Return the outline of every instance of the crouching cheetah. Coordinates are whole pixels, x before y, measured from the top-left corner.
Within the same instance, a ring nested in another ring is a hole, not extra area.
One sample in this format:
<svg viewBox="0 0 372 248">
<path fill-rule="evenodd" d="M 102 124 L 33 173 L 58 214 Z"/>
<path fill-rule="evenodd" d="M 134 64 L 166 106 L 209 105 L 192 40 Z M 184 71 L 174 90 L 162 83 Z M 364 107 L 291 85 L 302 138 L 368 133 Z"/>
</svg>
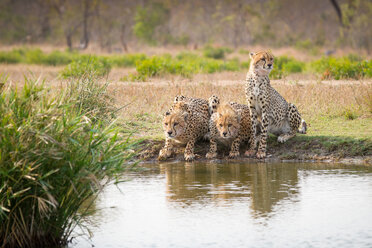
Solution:
<svg viewBox="0 0 372 248">
<path fill-rule="evenodd" d="M 251 61 L 249 70 L 247 74 L 245 91 L 250 111 L 250 116 L 252 121 L 251 130 L 252 137 L 251 142 L 251 149 L 245 153 L 247 156 L 251 156 L 255 154 L 256 146 L 256 129 L 259 118 L 261 123 L 261 135 L 259 141 L 259 145 L 257 154 L 257 158 L 264 158 L 266 155 L 266 149 L 267 131 L 278 136 L 278 141 L 282 143 L 295 136 L 297 132 L 305 134 L 306 132 L 306 122 L 302 120 L 299 112 L 294 104 L 288 102 L 270 85 L 269 74 L 273 68 L 274 56 L 269 52 L 259 52 L 257 53 L 250 53 Z M 302 123 L 301 131 L 298 129 Z"/>
<path fill-rule="evenodd" d="M 220 105 L 218 97 L 213 96 L 209 99 L 210 109 L 214 110 L 209 121 L 210 139 L 210 147 L 209 151 L 205 157 L 209 159 L 217 157 L 217 142 L 222 143 L 226 145 L 231 145 L 229 156 L 230 158 L 239 157 L 239 148 L 242 142 L 248 141 L 251 135 L 251 124 L 248 106 L 232 102 Z"/>
<path fill-rule="evenodd" d="M 166 137 L 165 146 L 160 150 L 158 159 L 163 160 L 171 156 L 176 143 L 182 144 L 186 144 L 184 155 L 185 161 L 191 161 L 195 158 L 194 149 L 195 142 L 199 139 L 205 136 L 208 132 L 208 122 L 209 118 L 208 105 L 200 104 L 200 102 L 192 100 L 190 101 L 175 101 L 175 102 L 171 109 L 164 114 L 163 125 L 164 133 Z"/>
</svg>

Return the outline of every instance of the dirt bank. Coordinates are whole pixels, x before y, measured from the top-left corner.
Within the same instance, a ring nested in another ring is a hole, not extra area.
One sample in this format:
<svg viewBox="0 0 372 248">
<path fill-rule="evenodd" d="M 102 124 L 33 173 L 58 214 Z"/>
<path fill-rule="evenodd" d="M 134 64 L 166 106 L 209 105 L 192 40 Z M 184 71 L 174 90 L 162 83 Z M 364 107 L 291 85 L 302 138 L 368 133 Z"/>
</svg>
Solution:
<svg viewBox="0 0 372 248">
<path fill-rule="evenodd" d="M 246 162 L 255 162 L 259 161 L 272 162 L 285 161 L 312 162 L 333 162 L 349 164 L 362 164 L 372 166 L 372 142 L 369 140 L 357 140 L 329 137 L 299 136 L 283 144 L 278 143 L 274 137 L 269 137 L 268 142 L 268 155 L 266 159 L 262 160 L 241 156 L 235 159 L 228 159 L 229 147 L 219 147 L 218 158 L 213 160 L 207 160 L 204 155 L 208 152 L 209 146 L 208 141 L 201 141 L 197 143 L 195 147 L 196 161 L 209 161 L 218 163 L 223 161 Z M 164 140 L 147 140 L 142 141 L 140 144 L 139 154 L 137 158 L 145 162 L 158 162 L 157 157 L 161 148 L 164 144 Z M 176 153 L 166 162 L 184 161 L 183 156 L 184 147 L 178 147 Z M 246 147 L 241 147 L 241 154 L 244 154 Z"/>
</svg>

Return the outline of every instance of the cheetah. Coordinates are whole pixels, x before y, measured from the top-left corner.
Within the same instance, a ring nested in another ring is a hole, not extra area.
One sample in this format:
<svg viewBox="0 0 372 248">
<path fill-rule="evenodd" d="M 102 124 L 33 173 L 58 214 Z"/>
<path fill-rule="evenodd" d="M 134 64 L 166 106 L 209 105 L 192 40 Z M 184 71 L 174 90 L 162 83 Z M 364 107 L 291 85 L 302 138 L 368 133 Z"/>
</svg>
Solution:
<svg viewBox="0 0 372 248">
<path fill-rule="evenodd" d="M 176 143 L 182 144 L 186 144 L 184 155 L 185 161 L 191 161 L 195 159 L 194 150 L 194 146 L 196 141 L 201 138 L 205 136 L 208 132 L 208 123 L 209 117 L 204 113 L 200 111 L 200 106 L 196 106 L 196 104 L 191 102 L 178 101 L 172 106 L 171 111 L 167 111 L 164 116 L 163 125 L 164 133 L 166 137 L 165 146 L 160 150 L 158 158 L 160 160 L 164 160 L 171 156 L 174 149 Z M 208 106 L 207 109 L 208 112 Z"/>
<path fill-rule="evenodd" d="M 183 95 L 178 95 L 176 96 L 175 96 L 172 107 L 167 111 L 167 113 L 171 113 L 173 111 L 173 107 L 179 102 L 182 102 L 189 103 L 189 107 L 191 111 L 199 112 L 200 113 L 204 115 L 208 118 L 210 118 L 212 112 L 210 110 L 209 104 L 207 100 L 199 98 L 188 97 Z"/>
<path fill-rule="evenodd" d="M 251 125 L 249 107 L 246 105 L 244 105 L 233 102 L 222 104 L 220 106 L 220 102 L 217 96 L 213 96 L 209 99 L 210 109 L 215 110 L 211 117 L 209 121 L 210 139 L 210 147 L 209 151 L 206 155 L 206 158 L 211 159 L 217 157 L 217 142 L 222 143 L 226 145 L 231 145 L 229 156 L 230 158 L 234 158 L 239 156 L 239 148 L 242 142 L 248 141 L 251 136 Z"/>
<path fill-rule="evenodd" d="M 286 101 L 270 84 L 270 81 L 268 76 L 273 68 L 274 58 L 270 52 L 259 52 L 257 53 L 250 53 L 251 61 L 249 70 L 246 79 L 245 93 L 250 111 L 250 117 L 252 121 L 251 130 L 251 136 L 252 134 L 250 150 L 246 152 L 246 156 L 253 156 L 256 152 L 256 140 L 258 144 L 259 142 L 257 154 L 256 153 L 257 158 L 266 158 L 267 136 L 267 131 L 278 136 L 278 142 L 282 143 L 295 136 L 297 132 L 305 134 L 307 127 L 306 122 L 302 119 L 300 114 L 295 105 Z M 260 119 L 261 135 L 259 140 L 257 140 L 256 133 L 256 128 Z M 298 128 L 302 125 L 301 129 Z"/>
</svg>

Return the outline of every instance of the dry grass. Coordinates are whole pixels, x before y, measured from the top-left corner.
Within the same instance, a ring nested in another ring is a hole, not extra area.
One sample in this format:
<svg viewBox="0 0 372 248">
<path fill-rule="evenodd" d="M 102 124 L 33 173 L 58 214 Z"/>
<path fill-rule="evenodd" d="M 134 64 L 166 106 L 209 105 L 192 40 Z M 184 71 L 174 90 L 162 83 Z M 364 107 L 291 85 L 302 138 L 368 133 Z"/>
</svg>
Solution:
<svg viewBox="0 0 372 248">
<path fill-rule="evenodd" d="M 203 98 L 207 98 L 213 94 L 218 95 L 224 101 L 235 101 L 241 103 L 246 103 L 244 92 L 244 84 L 245 72 L 224 72 L 212 74 L 202 74 L 196 75 L 191 79 L 186 79 L 179 76 L 169 76 L 165 78 L 153 78 L 148 82 L 119 82 L 121 77 L 132 69 L 114 69 L 107 79 L 112 82 L 108 88 L 119 106 L 126 106 L 119 114 L 132 130 L 140 135 L 161 137 L 161 123 L 162 115 L 171 104 L 175 95 L 180 94 Z M 352 80 L 324 81 L 292 79 L 288 78 L 283 80 L 273 80 L 272 85 L 290 102 L 296 104 L 303 116 L 311 126 L 309 130 L 309 135 L 325 135 L 329 136 L 345 135 L 349 137 L 372 138 L 372 80 L 356 81 Z M 5 72 L 13 83 L 23 82 L 23 74 L 28 74 L 28 71 L 32 71 L 34 76 L 46 78 L 48 83 L 57 88 L 63 87 L 61 81 L 56 78 L 60 68 L 56 67 L 25 65 L 0 65 L 0 73 Z"/>
<path fill-rule="evenodd" d="M 273 85 L 288 101 L 296 104 L 303 116 L 310 124 L 310 134 L 315 135 L 340 135 L 338 129 L 342 126 L 347 129 L 341 132 L 353 137 L 368 137 L 372 138 L 372 128 L 367 128 L 372 126 L 371 97 L 372 95 L 372 82 L 354 82 L 351 84 L 333 84 L 330 82 L 321 83 L 308 81 L 304 83 L 294 83 L 279 81 L 274 81 Z M 173 100 L 173 97 L 178 94 L 203 98 L 207 98 L 213 94 L 218 95 L 224 101 L 235 101 L 241 103 L 245 103 L 244 86 L 244 81 L 220 81 L 208 82 L 202 81 L 198 82 L 194 81 L 189 82 L 167 81 L 162 81 L 142 83 L 133 83 L 119 82 L 111 84 L 109 89 L 116 99 L 119 105 L 127 105 L 125 109 L 121 114 L 125 120 L 133 122 L 151 123 L 143 131 L 150 135 L 161 133 L 160 123 L 162 113 L 168 109 Z M 337 127 L 332 127 L 332 121 L 340 123 Z M 367 126 L 365 128 L 357 125 Z"/>
</svg>

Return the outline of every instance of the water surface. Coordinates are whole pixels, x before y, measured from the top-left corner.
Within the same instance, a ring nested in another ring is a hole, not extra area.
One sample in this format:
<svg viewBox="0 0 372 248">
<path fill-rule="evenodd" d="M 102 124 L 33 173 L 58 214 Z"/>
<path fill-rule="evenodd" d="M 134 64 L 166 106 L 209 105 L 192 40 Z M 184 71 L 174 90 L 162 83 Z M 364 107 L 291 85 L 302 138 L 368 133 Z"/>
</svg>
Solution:
<svg viewBox="0 0 372 248">
<path fill-rule="evenodd" d="M 130 173 L 127 181 L 117 186 L 113 185 L 108 187 L 98 200 L 95 207 L 100 210 L 95 214 L 91 228 L 93 235 L 91 240 L 77 238 L 71 246 L 75 248 L 96 247 L 339 247 L 372 247 L 372 168 L 359 166 L 345 166 L 339 165 L 282 163 L 276 164 L 178 164 L 143 165 L 146 170 Z"/>
</svg>

